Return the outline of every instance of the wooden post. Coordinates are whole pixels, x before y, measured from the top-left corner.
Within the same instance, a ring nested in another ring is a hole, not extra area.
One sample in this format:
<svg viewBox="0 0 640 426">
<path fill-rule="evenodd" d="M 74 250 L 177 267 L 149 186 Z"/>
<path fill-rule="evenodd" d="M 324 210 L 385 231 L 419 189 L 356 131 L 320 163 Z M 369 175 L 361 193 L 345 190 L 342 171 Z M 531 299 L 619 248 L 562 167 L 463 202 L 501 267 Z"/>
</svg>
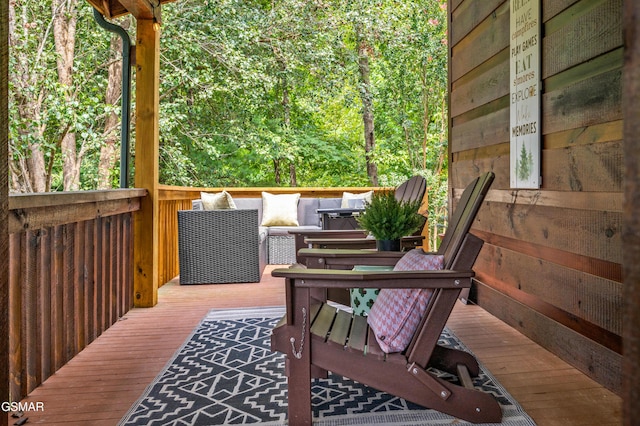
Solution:
<svg viewBox="0 0 640 426">
<path fill-rule="evenodd" d="M 9 296 L 9 246 L 8 223 L 8 0 L 1 0 L 0 5 L 0 337 L 0 387 L 0 404 L 10 401 L 9 384 Z M 0 426 L 8 426 L 8 415 L 0 409 Z"/>
<path fill-rule="evenodd" d="M 135 187 L 147 189 L 148 196 L 143 198 L 140 211 L 135 213 L 134 224 L 134 304 L 138 307 L 153 307 L 157 302 L 158 276 L 158 239 L 159 235 L 158 216 L 159 152 L 159 65 L 159 52 L 160 30 L 152 19 L 137 19 L 136 69 L 136 131 L 135 154 Z"/>
<path fill-rule="evenodd" d="M 623 74 L 623 104 L 624 124 L 625 198 L 624 209 L 623 254 L 625 309 L 623 339 L 623 421 L 625 425 L 637 424 L 640 414 L 640 264 L 640 188 L 640 120 L 640 105 L 638 101 L 640 94 L 640 34 L 638 27 L 640 23 L 640 4 L 635 0 L 623 0 L 623 17 L 625 45 L 625 58 Z"/>
</svg>

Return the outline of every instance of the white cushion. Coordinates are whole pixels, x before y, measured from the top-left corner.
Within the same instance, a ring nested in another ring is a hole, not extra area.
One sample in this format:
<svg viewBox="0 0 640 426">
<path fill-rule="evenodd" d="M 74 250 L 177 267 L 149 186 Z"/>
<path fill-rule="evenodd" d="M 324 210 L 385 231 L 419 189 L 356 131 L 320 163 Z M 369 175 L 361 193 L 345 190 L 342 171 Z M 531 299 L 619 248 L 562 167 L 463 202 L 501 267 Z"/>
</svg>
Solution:
<svg viewBox="0 0 640 426">
<path fill-rule="evenodd" d="M 363 203 L 370 203 L 373 193 L 374 190 L 362 193 L 356 193 L 344 192 L 342 197 L 341 206 L 343 208 L 364 207 Z M 350 204 L 350 200 L 354 200 L 356 202 L 356 206 Z M 362 200 L 362 202 L 358 203 L 357 200 Z"/>
<path fill-rule="evenodd" d="M 221 193 L 211 193 L 201 192 L 201 197 L 202 203 L 204 210 L 234 209 L 236 209 L 236 206 L 230 194 L 226 191 L 222 191 Z"/>
<path fill-rule="evenodd" d="M 262 192 L 263 210 L 261 226 L 298 226 L 298 202 L 300 198 L 300 194 L 282 194 L 278 195 Z"/>
</svg>

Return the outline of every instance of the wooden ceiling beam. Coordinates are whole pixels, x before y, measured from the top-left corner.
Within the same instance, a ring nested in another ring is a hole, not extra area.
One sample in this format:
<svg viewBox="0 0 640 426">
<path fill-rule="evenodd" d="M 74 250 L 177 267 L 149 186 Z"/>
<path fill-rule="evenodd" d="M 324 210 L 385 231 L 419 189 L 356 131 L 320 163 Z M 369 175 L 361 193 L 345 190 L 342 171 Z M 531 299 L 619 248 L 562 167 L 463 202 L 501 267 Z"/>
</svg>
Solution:
<svg viewBox="0 0 640 426">
<path fill-rule="evenodd" d="M 86 0 L 104 16 L 109 19 L 111 19 L 128 14 L 130 12 L 117 0 Z"/>
<path fill-rule="evenodd" d="M 177 0 L 86 0 L 107 18 L 114 18 L 128 14 L 130 14 L 137 19 L 154 19 L 155 17 L 156 22 L 161 22 L 161 5 L 167 3 L 172 2 Z"/>
<path fill-rule="evenodd" d="M 160 0 L 118 0 L 136 19 L 151 19 L 156 18 L 159 23 L 160 19 Z"/>
</svg>

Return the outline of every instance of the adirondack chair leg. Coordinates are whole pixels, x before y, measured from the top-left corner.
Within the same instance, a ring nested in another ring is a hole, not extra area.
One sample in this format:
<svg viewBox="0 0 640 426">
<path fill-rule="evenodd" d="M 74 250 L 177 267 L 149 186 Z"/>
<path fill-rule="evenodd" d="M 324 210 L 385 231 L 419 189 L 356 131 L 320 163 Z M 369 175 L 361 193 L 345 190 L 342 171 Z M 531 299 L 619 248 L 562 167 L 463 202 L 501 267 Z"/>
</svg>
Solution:
<svg viewBox="0 0 640 426">
<path fill-rule="evenodd" d="M 295 359 L 295 357 L 287 356 L 287 362 L 289 366 L 288 387 L 288 419 L 290 425 L 312 425 L 311 394 L 311 377 L 309 365 L 303 365 L 304 361 Z"/>
<path fill-rule="evenodd" d="M 468 387 L 447 383 L 431 375 L 416 364 L 411 364 L 407 371 L 423 384 L 427 390 L 414 401 L 420 404 L 474 423 L 497 423 L 502 421 L 502 411 L 497 401 L 490 395 L 473 388 L 472 383 L 467 383 Z M 465 382 L 466 378 L 460 381 Z M 463 370 L 467 369 L 463 366 Z"/>
<path fill-rule="evenodd" d="M 290 339 L 291 347 L 287 354 L 288 372 L 288 407 L 289 425 L 312 425 L 311 386 L 312 373 L 310 347 L 310 319 L 309 289 L 296 288 L 291 285 L 295 307 L 293 322 L 296 326 Z"/>
</svg>

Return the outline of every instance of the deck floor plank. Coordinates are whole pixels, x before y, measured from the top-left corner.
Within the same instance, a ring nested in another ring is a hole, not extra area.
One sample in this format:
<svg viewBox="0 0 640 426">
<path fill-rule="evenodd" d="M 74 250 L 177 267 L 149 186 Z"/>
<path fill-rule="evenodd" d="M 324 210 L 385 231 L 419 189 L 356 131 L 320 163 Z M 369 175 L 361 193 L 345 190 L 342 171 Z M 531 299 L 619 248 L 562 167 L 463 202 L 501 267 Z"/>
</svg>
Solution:
<svg viewBox="0 0 640 426">
<path fill-rule="evenodd" d="M 175 280 L 159 289 L 158 304 L 153 308 L 133 309 L 60 370 L 32 392 L 23 402 L 44 402 L 44 412 L 28 412 L 29 424 L 39 424 L 67 426 L 93 425 L 98 426 L 115 425 L 139 397 L 210 309 L 261 306 L 282 306 L 285 299 L 283 280 L 270 277 L 271 267 L 267 267 L 262 283 L 194 286 L 179 286 Z M 477 306 L 457 304 L 447 325 L 477 355 L 480 360 L 518 401 L 539 426 L 574 425 L 622 425 L 621 399 L 504 323 Z M 9 418 L 9 425 L 15 423 L 16 419 Z"/>
</svg>

